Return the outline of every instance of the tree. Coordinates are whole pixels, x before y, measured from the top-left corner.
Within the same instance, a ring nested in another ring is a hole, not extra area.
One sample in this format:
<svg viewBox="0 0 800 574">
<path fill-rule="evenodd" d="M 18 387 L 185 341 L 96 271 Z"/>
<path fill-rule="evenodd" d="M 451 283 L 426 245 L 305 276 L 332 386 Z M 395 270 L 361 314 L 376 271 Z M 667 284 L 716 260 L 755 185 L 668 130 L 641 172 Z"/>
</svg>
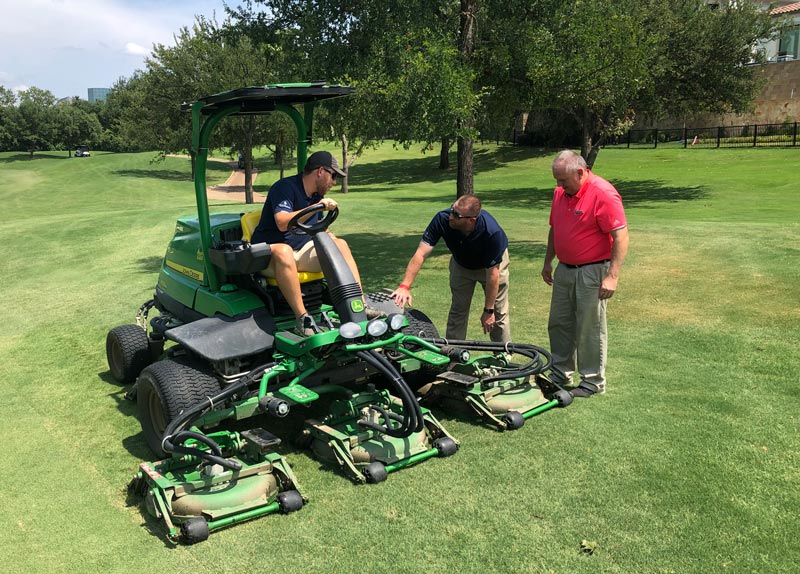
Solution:
<svg viewBox="0 0 800 574">
<path fill-rule="evenodd" d="M 221 26 L 214 21 L 198 16 L 192 28 L 184 27 L 175 36 L 175 46 L 155 45 L 143 71 L 117 97 L 127 103 L 119 121 L 121 136 L 127 141 L 137 143 L 138 147 L 158 150 L 162 159 L 166 154 L 186 151 L 191 140 L 191 115 L 180 111 L 180 103 L 194 101 L 201 97 L 239 87 L 266 84 L 273 79 L 270 63 L 275 50 L 270 46 L 254 44 L 249 38 L 232 32 L 227 25 Z M 247 157 L 245 174 L 247 203 L 252 203 L 252 148 L 277 135 L 268 127 L 276 124 L 260 118 L 228 119 L 215 133 L 214 147 L 225 149 L 230 156 L 241 151 Z M 194 152 L 190 151 L 194 170 Z"/>
<path fill-rule="evenodd" d="M 78 145 L 87 145 L 92 146 L 102 133 L 101 125 L 95 114 L 88 112 L 78 104 L 68 103 L 57 106 L 55 110 L 53 143 L 58 147 L 66 148 L 70 157 L 73 149 Z"/>
<path fill-rule="evenodd" d="M 327 116 L 333 121 L 328 127 L 342 143 L 344 164 L 347 169 L 362 150 L 373 142 L 390 136 L 405 146 L 420 141 L 426 150 L 435 142 L 442 142 L 441 164 L 446 168 L 447 152 L 453 137 L 474 137 L 473 119 L 479 92 L 476 88 L 468 53 L 459 50 L 459 8 L 451 2 L 415 0 L 387 2 L 364 0 L 343 5 L 333 0 L 319 0 L 311 10 L 306 0 L 257 0 L 274 15 L 272 19 L 253 12 L 251 3 L 234 14 L 247 33 L 281 42 L 295 78 L 322 77 L 355 86 L 358 93 Z M 471 176 L 462 181 L 471 183 Z"/>
<path fill-rule="evenodd" d="M 769 17 L 746 0 L 724 4 L 714 11 L 701 0 L 607 0 L 601 3 L 582 0 L 563 2 L 553 1 L 538 3 L 536 11 L 523 11 L 525 32 L 508 44 L 513 57 L 525 64 L 524 85 L 528 100 L 534 108 L 555 109 L 572 115 L 581 127 L 581 153 L 591 167 L 606 137 L 630 128 L 636 115 L 644 112 L 659 115 L 690 110 L 725 111 L 747 107 L 759 86 L 749 65 L 756 40 L 771 35 Z"/>
<path fill-rule="evenodd" d="M 16 106 L 15 106 L 17 98 L 14 92 L 0 85 L 0 150 L 16 149 L 16 137 L 18 130 L 18 115 Z"/>
<path fill-rule="evenodd" d="M 18 119 L 18 129 L 16 138 L 18 145 L 33 157 L 34 153 L 40 150 L 48 150 L 52 148 L 55 134 L 55 108 L 56 98 L 52 93 L 35 87 L 19 92 Z"/>
</svg>

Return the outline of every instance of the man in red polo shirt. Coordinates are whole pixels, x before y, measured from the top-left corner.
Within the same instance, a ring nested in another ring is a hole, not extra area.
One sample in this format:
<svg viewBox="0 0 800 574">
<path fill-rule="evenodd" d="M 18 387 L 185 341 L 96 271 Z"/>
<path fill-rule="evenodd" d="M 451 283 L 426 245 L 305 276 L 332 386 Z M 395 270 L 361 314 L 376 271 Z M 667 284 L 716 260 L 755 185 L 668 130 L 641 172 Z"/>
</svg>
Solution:
<svg viewBox="0 0 800 574">
<path fill-rule="evenodd" d="M 552 375 L 556 383 L 569 384 L 577 367 L 580 378 L 579 386 L 571 390 L 574 397 L 588 397 L 596 393 L 604 393 L 606 385 L 607 332 L 606 313 L 607 300 L 616 292 L 619 275 L 629 244 L 627 224 L 621 198 L 613 185 L 589 171 L 583 157 L 570 151 L 562 151 L 554 160 L 552 170 L 557 183 L 551 207 L 547 249 L 541 274 L 544 281 L 553 287 L 548 328 L 553 362 Z M 559 262 L 554 274 L 552 264 L 556 256 Z"/>
</svg>

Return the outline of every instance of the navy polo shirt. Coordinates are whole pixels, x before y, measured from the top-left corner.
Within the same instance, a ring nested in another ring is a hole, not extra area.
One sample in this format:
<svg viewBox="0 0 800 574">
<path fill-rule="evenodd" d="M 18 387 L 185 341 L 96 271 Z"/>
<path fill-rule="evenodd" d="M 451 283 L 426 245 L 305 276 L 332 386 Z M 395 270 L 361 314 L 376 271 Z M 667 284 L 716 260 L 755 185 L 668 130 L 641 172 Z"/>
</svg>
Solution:
<svg viewBox="0 0 800 574">
<path fill-rule="evenodd" d="M 287 243 L 296 251 L 312 239 L 308 234 L 298 235 L 288 231 L 284 233 L 278 229 L 274 215 L 275 213 L 284 212 L 289 213 L 300 210 L 319 202 L 323 197 L 316 193 L 309 197 L 305 194 L 302 181 L 302 173 L 281 179 L 272 185 L 266 198 L 259 223 L 252 235 L 251 243 Z M 312 223 L 319 219 L 322 214 L 318 213 L 305 222 Z"/>
<path fill-rule="evenodd" d="M 431 221 L 423 234 L 422 241 L 431 246 L 435 246 L 439 239 L 443 238 L 453 257 L 458 264 L 467 269 L 487 269 L 500 264 L 502 257 L 508 246 L 508 240 L 505 233 L 494 218 L 486 211 L 482 210 L 477 219 L 475 227 L 470 235 L 465 235 L 449 226 L 449 219 L 450 209 L 438 212 Z"/>
</svg>

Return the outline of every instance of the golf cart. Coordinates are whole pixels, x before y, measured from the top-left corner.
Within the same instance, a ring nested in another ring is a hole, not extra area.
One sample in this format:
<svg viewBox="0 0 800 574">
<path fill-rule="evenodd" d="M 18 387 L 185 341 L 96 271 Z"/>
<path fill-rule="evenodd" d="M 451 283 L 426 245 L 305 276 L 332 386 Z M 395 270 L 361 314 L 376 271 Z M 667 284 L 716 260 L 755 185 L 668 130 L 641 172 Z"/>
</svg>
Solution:
<svg viewBox="0 0 800 574">
<path fill-rule="evenodd" d="M 74 153 L 74 157 L 78 158 L 79 157 L 90 157 L 91 154 L 88 150 L 88 146 L 82 145 L 80 145 L 75 147 Z"/>
<path fill-rule="evenodd" d="M 421 406 L 411 385 L 427 390 L 426 397 L 463 402 L 501 428 L 518 428 L 528 416 L 570 402 L 570 394 L 555 386 L 538 384 L 551 364 L 550 354 L 534 345 L 444 341 L 424 313 L 395 306 L 387 290 L 364 294 L 327 230 L 337 220 L 338 209 L 321 216 L 321 205 L 309 206 L 290 221 L 288 229 L 311 235 L 323 273 L 299 273 L 304 304 L 323 331 L 307 337 L 294 333 L 295 319 L 274 280 L 261 274 L 269 266 L 270 244 L 249 242 L 261 212 L 210 214 L 205 190 L 209 140 L 216 125 L 226 116 L 283 112 L 292 119 L 298 131 L 297 170 L 302 171 L 311 139 L 314 105 L 353 92 L 351 87 L 317 83 L 242 88 L 202 98 L 183 107 L 192 114 L 197 216 L 179 218 L 161 267 L 153 298 L 140 306 L 135 323 L 114 328 L 108 334 L 106 348 L 110 372 L 119 383 L 134 383 L 127 396 L 135 400 L 144 438 L 158 460 L 141 464 L 129 490 L 144 497 L 148 513 L 166 522 L 169 538 L 191 544 L 205 539 L 212 530 L 266 514 L 299 510 L 307 500 L 285 458 L 276 452 L 281 427 L 298 425 L 295 442 L 357 483 L 383 482 L 389 473 L 433 457 L 454 455 L 459 444 L 428 409 Z M 514 353 L 528 358 L 524 365 L 511 362 Z M 364 303 L 378 315 L 369 321 Z"/>
</svg>

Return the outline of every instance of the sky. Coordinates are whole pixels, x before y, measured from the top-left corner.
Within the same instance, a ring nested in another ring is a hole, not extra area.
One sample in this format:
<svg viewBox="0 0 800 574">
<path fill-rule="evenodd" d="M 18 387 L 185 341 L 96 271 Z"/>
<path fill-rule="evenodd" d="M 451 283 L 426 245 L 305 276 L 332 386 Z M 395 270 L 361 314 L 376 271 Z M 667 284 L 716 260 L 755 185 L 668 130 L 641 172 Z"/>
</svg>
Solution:
<svg viewBox="0 0 800 574">
<path fill-rule="evenodd" d="M 210 17 L 216 13 L 217 21 L 224 21 L 223 0 L 3 0 L 2 15 L 0 19 L 0 86 L 17 91 L 33 87 L 49 90 L 58 98 L 76 96 L 86 99 L 89 87 L 110 87 L 121 77 L 130 77 L 136 69 L 144 69 L 144 60 L 154 44 L 174 45 L 173 35 L 183 26 L 192 26 L 195 13 Z M 229 5 L 239 5 L 236 0 L 226 0 Z"/>
</svg>

